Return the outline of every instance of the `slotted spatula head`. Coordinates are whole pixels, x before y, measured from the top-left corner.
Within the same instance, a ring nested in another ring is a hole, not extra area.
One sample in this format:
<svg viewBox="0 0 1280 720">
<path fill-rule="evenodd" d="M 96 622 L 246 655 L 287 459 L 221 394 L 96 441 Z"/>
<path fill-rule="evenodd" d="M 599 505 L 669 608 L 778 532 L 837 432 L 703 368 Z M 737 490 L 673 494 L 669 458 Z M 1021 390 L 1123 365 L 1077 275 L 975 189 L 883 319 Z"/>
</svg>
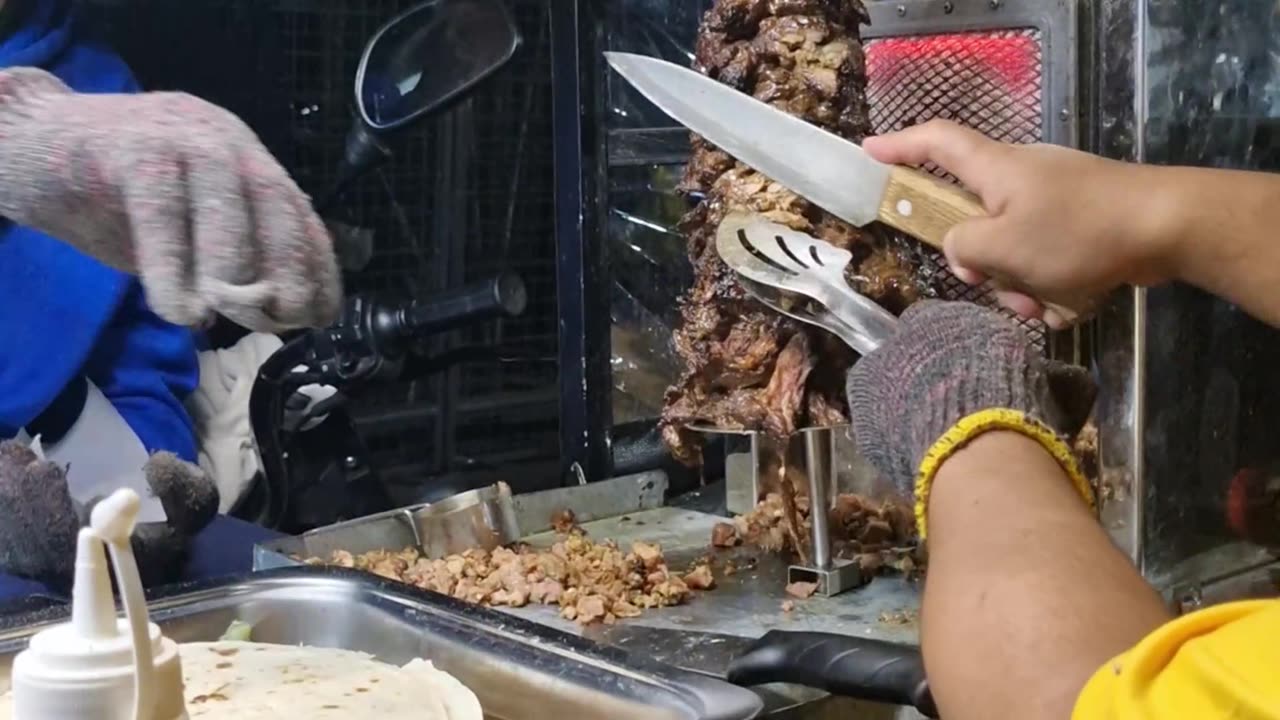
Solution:
<svg viewBox="0 0 1280 720">
<path fill-rule="evenodd" d="M 874 302 L 851 289 L 844 278 L 844 270 L 852 258 L 851 253 L 821 240 L 770 221 L 756 214 L 730 213 L 718 227 L 716 241 L 717 252 L 729 267 L 743 277 L 764 285 L 809 297 L 824 306 L 853 333 L 836 333 L 862 355 L 871 352 L 896 331 L 897 318 Z"/>
<path fill-rule="evenodd" d="M 720 225 L 717 234 L 717 251 L 727 264 L 738 273 L 765 284 L 813 296 L 819 287 L 825 284 L 833 271 L 840 276 L 852 257 L 849 252 L 767 220 L 759 215 L 731 212 Z"/>
</svg>

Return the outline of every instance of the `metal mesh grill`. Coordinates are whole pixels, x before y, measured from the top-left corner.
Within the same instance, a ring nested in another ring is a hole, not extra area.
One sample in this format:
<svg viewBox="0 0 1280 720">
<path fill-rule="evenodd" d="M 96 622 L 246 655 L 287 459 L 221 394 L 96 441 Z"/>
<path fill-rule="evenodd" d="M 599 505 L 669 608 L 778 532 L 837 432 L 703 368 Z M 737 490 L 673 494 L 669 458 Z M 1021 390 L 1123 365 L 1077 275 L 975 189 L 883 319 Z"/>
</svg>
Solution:
<svg viewBox="0 0 1280 720">
<path fill-rule="evenodd" d="M 997 140 L 1022 143 L 1035 142 L 1042 138 L 1042 62 L 1039 30 L 1014 30 L 867 40 L 868 90 L 872 122 L 878 132 L 897 130 L 933 118 L 948 118 L 974 128 Z"/>
<path fill-rule="evenodd" d="M 870 39 L 865 42 L 868 74 L 868 95 L 874 132 L 879 133 L 895 131 L 933 119 L 949 119 L 975 129 L 994 139 L 1015 143 L 1030 143 L 1042 140 L 1044 123 L 1042 98 L 1043 68 L 1041 34 L 1034 28 Z M 926 262 L 936 265 L 935 286 L 941 298 L 995 305 L 994 295 L 988 288 L 968 286 L 946 270 L 940 254 L 930 252 Z M 1022 321 L 1042 349 L 1045 342 L 1045 328 L 1040 322 Z M 931 165 L 929 171 L 954 182 L 955 178 Z"/>
</svg>

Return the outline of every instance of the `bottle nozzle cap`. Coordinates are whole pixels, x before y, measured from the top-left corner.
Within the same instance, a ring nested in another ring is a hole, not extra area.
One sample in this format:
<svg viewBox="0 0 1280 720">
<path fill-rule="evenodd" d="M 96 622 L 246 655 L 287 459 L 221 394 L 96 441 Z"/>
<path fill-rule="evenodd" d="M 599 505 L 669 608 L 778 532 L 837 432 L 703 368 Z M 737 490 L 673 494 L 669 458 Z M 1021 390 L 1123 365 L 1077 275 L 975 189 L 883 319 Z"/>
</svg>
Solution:
<svg viewBox="0 0 1280 720">
<path fill-rule="evenodd" d="M 186 718 L 180 661 L 176 644 L 161 634 L 158 627 L 150 623 L 130 542 L 141 500 L 133 490 L 119 490 L 100 502 L 91 513 L 90 527 L 81 530 L 77 545 L 76 571 L 71 621 L 38 633 L 14 662 L 12 674 L 13 717 L 17 720 L 41 720 L 52 717 L 82 720 L 181 720 Z M 111 591 L 105 548 L 109 546 L 128 620 L 118 619 Z"/>
<path fill-rule="evenodd" d="M 121 490 L 98 502 L 90 514 L 90 526 L 96 535 L 107 543 L 116 544 L 127 542 L 133 533 L 141 503 L 138 493 L 128 490 Z"/>
</svg>

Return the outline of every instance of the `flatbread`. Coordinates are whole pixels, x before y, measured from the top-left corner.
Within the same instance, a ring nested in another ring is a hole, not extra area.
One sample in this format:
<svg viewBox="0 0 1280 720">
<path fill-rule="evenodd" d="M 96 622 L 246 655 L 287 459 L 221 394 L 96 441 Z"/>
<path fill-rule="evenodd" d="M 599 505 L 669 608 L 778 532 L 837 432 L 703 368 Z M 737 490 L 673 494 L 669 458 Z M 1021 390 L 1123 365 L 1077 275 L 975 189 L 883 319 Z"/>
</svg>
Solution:
<svg viewBox="0 0 1280 720">
<path fill-rule="evenodd" d="M 375 660 L 368 654 L 343 650 L 246 642 L 225 642 L 180 644 L 187 710 L 191 720 L 277 720 L 281 718 L 350 718 L 375 717 L 381 720 L 483 720 L 483 713 L 475 695 L 454 677 L 435 668 L 429 661 L 415 659 L 402 668 Z M 11 718 L 11 703 L 7 692 L 0 700 L 0 720 Z"/>
<path fill-rule="evenodd" d="M 435 669 L 429 661 L 415 660 L 400 668 L 376 660 L 367 654 L 343 650 L 244 642 L 189 643 L 180 646 L 188 714 L 192 719 L 225 720 L 253 720 L 288 717 L 348 717 L 413 718 L 424 720 L 482 720 L 483 712 L 474 694 L 450 675 Z"/>
</svg>

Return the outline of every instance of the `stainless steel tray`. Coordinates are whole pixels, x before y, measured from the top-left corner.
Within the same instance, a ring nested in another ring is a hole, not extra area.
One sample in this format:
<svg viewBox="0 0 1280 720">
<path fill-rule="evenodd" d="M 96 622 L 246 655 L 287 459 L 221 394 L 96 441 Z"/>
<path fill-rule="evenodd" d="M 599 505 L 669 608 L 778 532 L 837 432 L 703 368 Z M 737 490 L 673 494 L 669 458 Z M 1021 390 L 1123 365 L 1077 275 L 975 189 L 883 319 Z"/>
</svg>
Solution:
<svg viewBox="0 0 1280 720">
<path fill-rule="evenodd" d="M 504 483 L 459 494 L 433 504 L 414 505 L 319 528 L 297 536 L 281 538 L 254 546 L 254 570 L 302 565 L 296 558 L 329 558 L 336 549 L 356 554 L 380 550 L 398 551 L 414 546 L 430 557 L 441 557 L 476 547 L 487 549 L 521 540 L 522 536 L 551 529 L 553 513 L 571 507 L 580 523 L 662 506 L 668 481 L 663 471 L 652 471 L 579 486 L 552 489 L 513 497 Z"/>
<path fill-rule="evenodd" d="M 307 567 L 270 570 L 223 583 L 184 586 L 152 601 L 152 618 L 177 642 L 207 641 L 219 638 L 233 619 L 251 623 L 255 641 L 339 648 L 368 652 L 386 662 L 402 664 L 416 657 L 427 658 L 475 691 L 488 718 L 507 720 L 593 720 L 686 719 L 727 720 L 755 718 L 763 708 L 756 693 L 712 678 L 677 669 L 511 616 L 349 570 Z M 0 634 L 0 689 L 7 689 L 12 659 L 38 629 L 63 618 L 45 611 Z"/>
<path fill-rule="evenodd" d="M 517 541 L 521 535 L 514 498 L 505 482 L 451 496 L 437 503 L 408 506 L 315 529 L 298 536 L 282 538 L 257 545 L 254 550 L 254 570 L 300 565 L 295 557 L 329 557 L 338 550 L 359 554 L 379 550 L 399 551 L 409 547 L 417 547 L 428 557 L 437 558 L 475 548 L 488 550 Z"/>
</svg>

